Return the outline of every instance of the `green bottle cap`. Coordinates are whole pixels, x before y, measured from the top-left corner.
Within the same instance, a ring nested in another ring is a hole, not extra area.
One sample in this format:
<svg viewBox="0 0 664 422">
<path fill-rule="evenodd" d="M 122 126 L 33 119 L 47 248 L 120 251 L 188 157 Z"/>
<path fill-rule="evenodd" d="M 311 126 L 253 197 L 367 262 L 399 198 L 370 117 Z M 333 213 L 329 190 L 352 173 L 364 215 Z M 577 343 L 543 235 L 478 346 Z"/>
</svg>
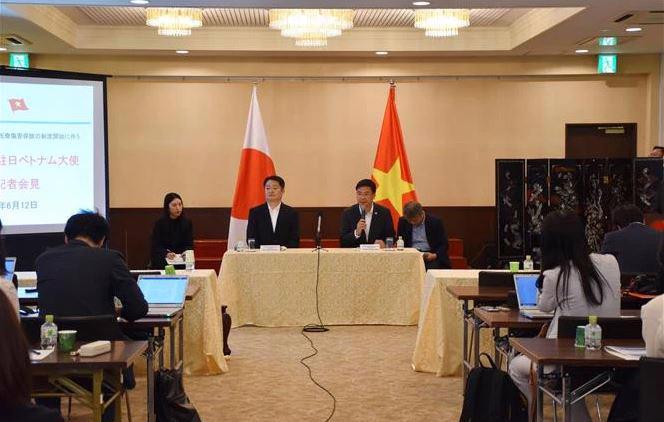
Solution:
<svg viewBox="0 0 664 422">
<path fill-rule="evenodd" d="M 46 315 L 45 318 L 46 322 L 52 323 L 54 320 L 54 316 L 50 314 Z"/>
<path fill-rule="evenodd" d="M 597 316 L 593 315 L 590 315 L 589 318 L 589 322 L 592 326 L 593 325 L 597 324 Z"/>
</svg>

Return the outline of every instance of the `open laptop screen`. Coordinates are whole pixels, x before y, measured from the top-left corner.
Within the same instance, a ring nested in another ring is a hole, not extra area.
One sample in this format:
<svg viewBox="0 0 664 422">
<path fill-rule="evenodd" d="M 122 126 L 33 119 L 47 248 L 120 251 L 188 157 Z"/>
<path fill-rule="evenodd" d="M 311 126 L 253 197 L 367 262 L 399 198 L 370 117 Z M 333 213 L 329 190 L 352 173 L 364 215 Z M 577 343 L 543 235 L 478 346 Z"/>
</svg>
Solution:
<svg viewBox="0 0 664 422">
<path fill-rule="evenodd" d="M 538 274 L 515 274 L 514 276 L 515 286 L 520 308 L 525 307 L 535 307 L 537 304 L 537 297 L 538 293 L 536 285 L 536 282 L 539 276 Z"/>
<path fill-rule="evenodd" d="M 175 276 L 171 275 L 147 276 L 141 275 L 138 281 L 139 287 L 149 305 L 158 304 L 180 304 L 184 303 L 188 280 L 187 276 Z"/>
<path fill-rule="evenodd" d="M 13 276 L 14 270 L 15 272 L 16 257 L 6 257 L 5 260 L 5 264 L 4 262 L 6 272 L 2 277 L 6 279 L 11 281 Z"/>
</svg>

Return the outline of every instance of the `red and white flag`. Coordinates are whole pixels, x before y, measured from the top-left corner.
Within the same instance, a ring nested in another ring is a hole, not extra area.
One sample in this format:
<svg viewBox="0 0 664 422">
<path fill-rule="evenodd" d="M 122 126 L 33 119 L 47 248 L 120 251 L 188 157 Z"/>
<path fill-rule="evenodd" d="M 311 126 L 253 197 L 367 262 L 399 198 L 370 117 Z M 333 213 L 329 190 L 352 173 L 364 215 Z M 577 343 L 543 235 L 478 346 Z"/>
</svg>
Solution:
<svg viewBox="0 0 664 422">
<path fill-rule="evenodd" d="M 234 194 L 229 228 L 228 243 L 229 250 L 235 247 L 236 243 L 241 240 L 246 240 L 246 233 L 249 211 L 253 207 L 265 202 L 264 191 L 262 183 L 265 178 L 275 174 L 275 168 L 269 150 L 267 138 L 258 102 L 256 85 L 253 88 L 243 147 Z"/>
</svg>

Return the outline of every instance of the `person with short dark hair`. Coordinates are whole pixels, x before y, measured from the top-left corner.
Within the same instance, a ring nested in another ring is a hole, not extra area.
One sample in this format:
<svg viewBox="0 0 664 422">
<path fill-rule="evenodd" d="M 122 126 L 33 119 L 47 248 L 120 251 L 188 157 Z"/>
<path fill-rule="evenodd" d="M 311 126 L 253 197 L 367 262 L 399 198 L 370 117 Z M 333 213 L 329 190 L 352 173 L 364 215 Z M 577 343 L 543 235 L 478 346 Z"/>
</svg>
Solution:
<svg viewBox="0 0 664 422">
<path fill-rule="evenodd" d="M 651 157 L 661 158 L 664 157 L 664 147 L 662 146 L 654 146 L 649 154 L 650 158 Z"/>
<path fill-rule="evenodd" d="M 110 229 L 105 218 L 96 213 L 84 212 L 70 217 L 65 226 L 65 244 L 45 251 L 36 260 L 38 303 L 41 315 L 52 314 L 57 317 L 70 316 L 115 315 L 114 297 L 119 298 L 123 306 L 121 316 L 130 321 L 138 319 L 147 314 L 148 306 L 122 255 L 118 251 L 102 248 L 108 236 Z"/>
<path fill-rule="evenodd" d="M 19 304 L 17 292 L 16 288 L 12 282 L 13 280 L 8 279 L 5 281 L 1 279 L 7 274 L 5 263 L 6 255 L 3 238 L 0 233 L 0 290 L 5 294 L 13 306 L 15 310 L 16 315 L 18 316 L 19 308 Z M 0 220 L 0 232 L 1 234 L 2 228 L 2 223 Z"/>
<path fill-rule="evenodd" d="M 621 273 L 628 274 L 658 273 L 660 266 L 658 259 L 658 254 L 661 237 L 660 233 L 644 224 L 644 217 L 642 211 L 634 205 L 628 204 L 616 207 L 612 215 L 613 224 L 616 230 L 605 234 L 600 253 L 614 255 L 619 263 Z"/>
<path fill-rule="evenodd" d="M 0 420 L 4 422 L 62 422 L 63 420 L 58 411 L 31 404 L 31 383 L 29 347 L 18 320 L 15 316 L 12 305 L 6 297 L 0 294 L 0 333 L 2 333 L 2 341 L 0 341 Z"/>
<path fill-rule="evenodd" d="M 282 202 L 285 191 L 285 182 L 282 177 L 275 175 L 264 178 L 263 185 L 266 202 L 251 209 L 249 214 L 246 233 L 247 239 L 253 239 L 257 248 L 263 245 L 278 245 L 293 248 L 299 248 L 300 236 L 299 217 L 296 210 Z"/>
<path fill-rule="evenodd" d="M 151 237 L 151 256 L 150 267 L 154 269 L 163 269 L 167 263 L 166 259 L 173 260 L 177 254 L 181 254 L 187 250 L 193 250 L 193 224 L 184 214 L 182 197 L 178 193 L 171 192 L 165 195 L 163 202 L 163 211 L 162 215 L 155 223 Z"/>
<path fill-rule="evenodd" d="M 448 255 L 448 238 L 442 220 L 430 214 L 425 212 L 421 204 L 415 201 L 411 201 L 404 205 L 403 214 L 398 223 L 397 235 L 403 238 L 405 247 L 412 247 L 423 253 L 423 258 L 426 269 L 449 269 L 451 266 Z"/>
<path fill-rule="evenodd" d="M 370 244 L 377 243 L 384 247 L 386 238 L 395 236 L 393 221 L 389 209 L 374 203 L 374 200 L 377 188 L 375 183 L 370 179 L 362 179 L 355 186 L 356 194 L 357 204 L 345 209 L 342 215 L 342 224 L 340 238 L 341 247 L 348 248 L 353 247 L 357 247 L 361 244 Z"/>
</svg>

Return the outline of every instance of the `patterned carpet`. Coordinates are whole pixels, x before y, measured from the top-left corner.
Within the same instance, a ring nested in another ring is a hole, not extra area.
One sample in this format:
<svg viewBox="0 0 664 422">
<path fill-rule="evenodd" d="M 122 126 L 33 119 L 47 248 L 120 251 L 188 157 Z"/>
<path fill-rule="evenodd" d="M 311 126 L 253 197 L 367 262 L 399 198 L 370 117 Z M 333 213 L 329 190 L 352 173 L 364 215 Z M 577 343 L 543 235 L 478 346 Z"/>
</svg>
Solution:
<svg viewBox="0 0 664 422">
<path fill-rule="evenodd" d="M 410 361 L 416 335 L 416 327 L 372 326 L 335 326 L 327 333 L 313 333 L 309 334 L 321 353 L 308 361 L 317 380 L 331 391 L 338 399 L 333 421 L 423 421 L 432 420 L 449 421 L 458 420 L 462 400 L 460 378 L 438 378 L 431 374 L 417 373 L 411 370 Z M 332 399 L 309 380 L 306 369 L 298 361 L 312 352 L 308 342 L 300 333 L 300 328 L 265 328 L 245 327 L 232 330 L 230 341 L 233 354 L 229 362 L 230 372 L 221 376 L 205 377 L 185 377 L 186 391 L 199 412 L 203 421 L 325 421 L 332 409 Z M 133 421 L 145 421 L 145 378 L 139 378 L 137 388 L 130 393 Z M 74 403 L 72 421 L 89 421 L 90 413 Z"/>
</svg>

